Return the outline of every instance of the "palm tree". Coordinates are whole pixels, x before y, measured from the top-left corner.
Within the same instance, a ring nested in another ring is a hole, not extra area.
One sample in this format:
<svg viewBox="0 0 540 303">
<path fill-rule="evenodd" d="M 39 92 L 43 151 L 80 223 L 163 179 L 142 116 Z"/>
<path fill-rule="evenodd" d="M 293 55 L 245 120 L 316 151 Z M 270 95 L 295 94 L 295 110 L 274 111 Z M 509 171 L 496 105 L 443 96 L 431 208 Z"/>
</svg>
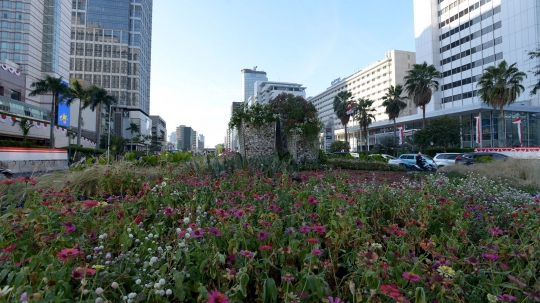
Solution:
<svg viewBox="0 0 540 303">
<path fill-rule="evenodd" d="M 400 112 L 408 105 L 402 101 L 408 98 L 406 97 L 401 97 L 403 90 L 403 85 L 396 85 L 395 87 L 391 85 L 388 89 L 385 95 L 382 99 L 384 100 L 382 104 L 385 108 L 385 112 L 388 116 L 389 120 L 393 120 L 394 124 L 394 132 L 393 143 L 395 147 L 396 129 L 396 120 L 399 116 Z"/>
<path fill-rule="evenodd" d="M 345 141 L 347 145 L 347 148 L 349 148 L 348 140 L 347 123 L 349 122 L 351 114 L 346 114 L 350 106 L 354 104 L 354 101 L 352 101 L 352 93 L 348 91 L 342 91 L 334 98 L 333 105 L 334 112 L 344 126 L 345 132 Z"/>
<path fill-rule="evenodd" d="M 369 144 L 367 127 L 375 121 L 375 117 L 374 115 L 375 109 L 371 107 L 373 105 L 374 101 L 367 99 L 362 98 L 357 101 L 356 106 L 355 117 L 359 122 L 359 124 L 363 129 L 366 140 L 366 147 L 365 151 L 367 155 L 368 149 L 368 144 Z"/>
<path fill-rule="evenodd" d="M 52 94 L 51 116 L 50 119 L 50 148 L 53 149 L 55 144 L 54 139 L 54 127 L 56 116 L 56 108 L 59 104 L 69 100 L 69 96 L 71 92 L 68 86 L 63 83 L 62 77 L 57 78 L 49 75 L 45 75 L 44 78 L 31 84 L 30 87 L 35 89 L 29 93 L 29 96 L 34 96 L 46 94 Z"/>
<path fill-rule="evenodd" d="M 528 54 L 530 57 L 530 59 L 540 58 L 540 48 L 538 48 L 533 51 L 529 52 Z M 533 88 L 531 92 L 530 93 L 531 96 L 536 94 L 537 92 L 540 88 L 540 80 L 538 80 L 538 82 L 534 85 L 531 87 Z M 536 77 L 540 75 L 540 65 L 538 65 L 534 67 L 534 68 L 531 72 L 535 73 L 533 75 Z"/>
<path fill-rule="evenodd" d="M 34 127 L 34 124 L 31 124 L 29 120 L 25 118 L 20 118 L 22 119 L 13 121 L 12 126 L 13 126 L 16 124 L 18 124 L 20 130 L 21 130 L 23 137 L 23 141 L 26 142 L 27 138 L 28 135 L 31 128 Z"/>
<path fill-rule="evenodd" d="M 75 99 L 79 100 L 78 118 L 77 139 L 76 143 L 79 147 L 81 143 L 82 129 L 82 110 L 87 108 L 91 105 L 91 101 L 97 89 L 98 88 L 94 85 L 86 89 L 81 82 L 81 80 L 73 79 L 71 86 L 71 91 L 72 97 L 67 103 L 69 106 L 73 103 Z"/>
<path fill-rule="evenodd" d="M 101 126 L 102 120 L 101 115 L 103 106 L 110 108 L 110 105 L 117 103 L 117 99 L 113 96 L 109 94 L 107 90 L 100 88 L 96 87 L 95 91 L 91 99 L 90 109 L 93 111 L 97 108 L 99 120 L 96 127 L 97 139 L 96 146 L 100 147 L 100 142 L 101 136 L 99 135 L 101 132 Z M 109 116 L 111 113 L 109 111 Z"/>
<path fill-rule="evenodd" d="M 504 110 L 504 106 L 513 104 L 517 98 L 525 89 L 521 83 L 527 76 L 524 72 L 520 72 L 516 67 L 516 63 L 509 66 L 507 62 L 503 59 L 498 66 L 490 66 L 485 69 L 483 74 L 476 85 L 481 87 L 478 91 L 478 95 L 483 102 L 492 106 L 495 109 L 500 108 L 501 122 L 504 146 L 506 146 L 506 139 Z"/>
<path fill-rule="evenodd" d="M 441 78 L 441 73 L 437 71 L 434 65 L 429 65 L 425 62 L 422 64 L 414 64 L 412 69 L 408 71 L 406 76 L 404 77 L 405 83 L 404 88 L 416 106 L 422 108 L 423 118 L 423 126 L 425 126 L 425 107 L 430 102 L 433 92 L 438 90 L 439 84 L 435 79 Z"/>
<path fill-rule="evenodd" d="M 139 125 L 133 122 L 130 122 L 130 126 L 125 130 L 130 131 L 131 135 L 131 151 L 133 148 L 133 134 L 136 133 L 140 133 L 140 129 Z"/>
</svg>

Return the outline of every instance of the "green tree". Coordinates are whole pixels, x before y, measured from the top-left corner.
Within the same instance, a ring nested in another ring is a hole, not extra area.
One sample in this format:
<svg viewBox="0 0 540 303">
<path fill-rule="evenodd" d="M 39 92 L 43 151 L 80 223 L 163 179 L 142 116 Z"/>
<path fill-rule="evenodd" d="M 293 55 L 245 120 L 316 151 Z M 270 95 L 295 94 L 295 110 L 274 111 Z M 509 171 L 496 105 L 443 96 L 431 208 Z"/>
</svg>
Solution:
<svg viewBox="0 0 540 303">
<path fill-rule="evenodd" d="M 71 91 L 68 86 L 63 83 L 62 77 L 57 78 L 49 75 L 45 75 L 43 79 L 34 82 L 29 86 L 34 89 L 29 93 L 29 96 L 34 96 L 48 94 L 52 94 L 52 100 L 50 122 L 50 149 L 54 148 L 55 144 L 54 139 L 54 127 L 56 119 L 56 109 L 59 104 L 69 100 Z"/>
<path fill-rule="evenodd" d="M 116 157 L 124 152 L 124 148 L 126 144 L 126 140 L 120 136 L 116 135 L 114 135 L 110 137 L 110 149 L 113 155 Z"/>
<path fill-rule="evenodd" d="M 347 142 L 343 141 L 335 141 L 329 146 L 328 151 L 329 153 L 336 152 L 347 151 L 348 147 L 348 146 Z"/>
<path fill-rule="evenodd" d="M 384 100 L 382 104 L 385 108 L 385 112 L 388 116 L 389 120 L 393 120 L 394 126 L 394 137 L 393 135 L 394 144 L 395 146 L 396 132 L 397 129 L 396 124 L 396 120 L 401 112 L 407 105 L 403 100 L 407 99 L 407 97 L 402 97 L 403 89 L 403 85 L 396 85 L 395 87 L 391 85 L 388 89 L 385 95 L 382 99 Z"/>
<path fill-rule="evenodd" d="M 425 62 L 422 64 L 414 64 L 412 70 L 407 71 L 407 75 L 404 78 L 405 82 L 404 89 L 408 94 L 410 99 L 412 99 L 416 107 L 421 107 L 423 116 L 423 126 L 426 126 L 425 113 L 425 107 L 430 102 L 433 92 L 438 91 L 439 83 L 435 79 L 441 78 L 441 73 L 437 71 L 434 65 L 429 65 Z"/>
<path fill-rule="evenodd" d="M 82 126 L 82 111 L 90 106 L 91 106 L 91 100 L 97 89 L 97 87 L 93 85 L 90 87 L 85 88 L 83 84 L 82 85 L 82 80 L 77 79 L 73 79 L 71 83 L 71 94 L 72 98 L 66 102 L 70 106 L 75 100 L 79 100 L 78 117 L 77 138 L 76 145 L 81 146 Z"/>
<path fill-rule="evenodd" d="M 491 106 L 495 109 L 500 109 L 502 131 L 504 147 L 506 145 L 506 133 L 504 111 L 504 106 L 513 104 L 517 98 L 525 89 L 521 82 L 528 76 L 524 73 L 519 71 L 515 63 L 509 66 L 507 62 L 503 59 L 498 66 L 490 66 L 485 69 L 483 74 L 476 85 L 480 87 L 478 91 L 478 95 L 483 102 Z"/>
<path fill-rule="evenodd" d="M 347 152 L 349 148 L 347 125 L 350 119 L 351 115 L 346 113 L 351 105 L 354 105 L 354 101 L 352 99 L 352 93 L 348 91 L 343 91 L 337 94 L 333 101 L 333 108 L 334 112 L 344 126 L 345 134 L 345 141 L 347 145 Z"/>
<path fill-rule="evenodd" d="M 220 144 L 215 145 L 216 153 L 217 155 L 221 154 L 224 148 L 224 144 L 222 143 L 218 143 Z"/>
<path fill-rule="evenodd" d="M 134 141 L 133 134 L 136 133 L 140 133 L 140 129 L 139 125 L 133 122 L 130 122 L 130 126 L 125 129 L 128 131 L 130 131 L 131 135 L 131 140 L 130 149 L 133 150 L 133 139 Z"/>
<path fill-rule="evenodd" d="M 441 118 L 433 119 L 423 128 L 414 133 L 414 140 L 415 144 L 424 148 L 430 146 L 432 142 L 434 147 L 439 148 L 445 151 L 449 148 L 454 147 L 459 147 L 461 141 L 460 140 L 462 124 L 459 119 L 445 115 Z"/>
<path fill-rule="evenodd" d="M 367 99 L 362 98 L 357 101 L 356 106 L 355 117 L 359 122 L 360 127 L 363 129 L 364 135 L 366 142 L 366 147 L 365 152 L 368 153 L 368 144 L 369 144 L 367 127 L 375 121 L 375 117 L 373 113 L 376 111 L 371 106 L 373 105 L 374 101 Z"/>
<path fill-rule="evenodd" d="M 17 124 L 22 133 L 23 137 L 23 141 L 25 142 L 27 141 L 27 137 L 29 133 L 31 128 L 34 127 L 34 124 L 31 124 L 29 120 L 25 118 L 20 118 L 22 119 L 13 121 L 12 125 L 13 127 L 16 123 Z"/>
<path fill-rule="evenodd" d="M 101 133 L 102 121 L 102 109 L 105 105 L 105 107 L 110 109 L 110 105 L 113 105 L 117 103 L 117 99 L 113 96 L 108 93 L 108 91 L 102 88 L 96 87 L 95 91 L 91 99 L 90 109 L 93 111 L 97 108 L 98 116 L 98 122 L 96 126 L 96 133 L 99 134 Z M 100 137 L 98 134 L 96 146 L 100 146 L 101 135 Z M 109 112 L 109 116 L 113 113 Z"/>
<path fill-rule="evenodd" d="M 540 48 L 538 48 L 528 53 L 528 56 L 529 54 L 531 60 L 533 59 L 540 58 Z M 531 87 L 533 88 L 532 91 L 530 93 L 531 96 L 536 94 L 538 90 L 539 88 L 540 90 L 540 78 L 536 84 Z M 531 72 L 533 72 L 534 76 L 536 77 L 540 76 L 540 65 L 536 65 Z"/>
</svg>

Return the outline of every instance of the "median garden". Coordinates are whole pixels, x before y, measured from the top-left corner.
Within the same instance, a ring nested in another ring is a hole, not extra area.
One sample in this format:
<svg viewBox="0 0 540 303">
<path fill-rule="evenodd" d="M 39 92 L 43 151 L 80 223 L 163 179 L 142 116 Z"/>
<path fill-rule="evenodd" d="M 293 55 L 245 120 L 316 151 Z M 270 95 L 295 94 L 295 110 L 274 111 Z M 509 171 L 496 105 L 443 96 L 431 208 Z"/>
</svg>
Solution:
<svg viewBox="0 0 540 303">
<path fill-rule="evenodd" d="M 487 178 L 469 176 L 449 178 L 442 174 L 427 174 L 390 183 L 383 180 L 356 180 L 338 168 L 305 171 L 296 175 L 287 164 L 274 169 L 261 162 L 234 166 L 209 162 L 142 166 L 126 162 L 113 165 L 89 164 L 84 168 L 61 175 L 1 180 L 0 273 L 0 301 L 17 302 L 364 302 L 540 302 L 540 231 L 538 198 Z M 210 168 L 218 166 L 218 174 Z"/>
</svg>

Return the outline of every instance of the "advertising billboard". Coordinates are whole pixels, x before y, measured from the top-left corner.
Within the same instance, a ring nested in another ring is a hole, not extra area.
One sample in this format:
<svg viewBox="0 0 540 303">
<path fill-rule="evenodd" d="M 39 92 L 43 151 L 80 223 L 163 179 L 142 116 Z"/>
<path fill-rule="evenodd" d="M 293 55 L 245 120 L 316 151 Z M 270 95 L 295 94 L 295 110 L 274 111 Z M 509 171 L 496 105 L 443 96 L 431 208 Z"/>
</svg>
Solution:
<svg viewBox="0 0 540 303">
<path fill-rule="evenodd" d="M 59 102 L 57 114 L 57 123 L 59 126 L 70 127 L 70 108 L 66 103 L 67 99 L 66 101 L 64 97 L 65 96 L 59 95 Z M 61 83 L 67 86 L 69 85 L 67 82 L 63 81 Z"/>
</svg>

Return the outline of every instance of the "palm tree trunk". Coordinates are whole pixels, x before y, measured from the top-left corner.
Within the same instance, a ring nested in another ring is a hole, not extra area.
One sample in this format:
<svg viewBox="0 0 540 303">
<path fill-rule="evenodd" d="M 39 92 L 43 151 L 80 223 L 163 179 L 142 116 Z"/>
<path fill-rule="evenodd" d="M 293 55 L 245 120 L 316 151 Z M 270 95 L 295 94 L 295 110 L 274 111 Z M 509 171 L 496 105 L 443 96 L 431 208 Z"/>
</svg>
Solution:
<svg viewBox="0 0 540 303">
<path fill-rule="evenodd" d="M 396 156 L 395 149 L 396 151 L 396 133 L 397 129 L 396 124 L 396 120 L 395 118 L 393 119 L 394 123 L 394 128 L 393 143 L 394 152 L 394 156 Z"/>
<path fill-rule="evenodd" d="M 345 151 L 349 151 L 348 136 L 347 128 L 347 124 L 345 124 L 345 138 L 346 146 L 347 150 Z"/>
<path fill-rule="evenodd" d="M 507 147 L 506 134 L 505 122 L 504 111 L 503 106 L 500 107 L 501 119 L 502 132 L 503 138 L 503 142 L 504 146 L 502 147 Z"/>
<path fill-rule="evenodd" d="M 364 126 L 364 131 L 365 135 L 366 145 L 365 153 L 367 156 L 368 152 L 369 138 L 367 131 L 367 126 Z"/>
<path fill-rule="evenodd" d="M 423 118 L 423 128 L 424 128 L 426 123 L 425 116 L 425 106 L 426 105 L 422 106 Z"/>
<path fill-rule="evenodd" d="M 83 100 L 79 99 L 79 111 L 78 122 L 77 139 L 77 146 L 80 147 L 81 141 L 82 129 L 81 131 L 82 126 L 82 122 L 81 118 L 82 114 L 82 101 Z"/>
<path fill-rule="evenodd" d="M 96 126 L 96 148 L 100 149 L 100 140 L 101 136 L 100 131 L 101 131 L 102 115 L 102 105 L 100 102 L 98 105 L 98 115 L 97 113 L 98 120 Z"/>
<path fill-rule="evenodd" d="M 51 111 L 50 136 L 50 149 L 54 149 L 55 144 L 54 143 L 54 124 L 56 109 L 56 102 L 58 93 L 53 93 L 52 107 Z"/>
</svg>

